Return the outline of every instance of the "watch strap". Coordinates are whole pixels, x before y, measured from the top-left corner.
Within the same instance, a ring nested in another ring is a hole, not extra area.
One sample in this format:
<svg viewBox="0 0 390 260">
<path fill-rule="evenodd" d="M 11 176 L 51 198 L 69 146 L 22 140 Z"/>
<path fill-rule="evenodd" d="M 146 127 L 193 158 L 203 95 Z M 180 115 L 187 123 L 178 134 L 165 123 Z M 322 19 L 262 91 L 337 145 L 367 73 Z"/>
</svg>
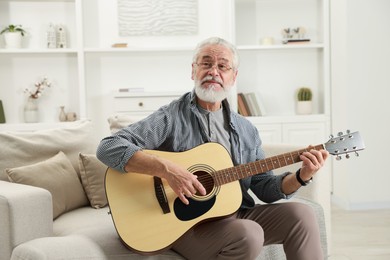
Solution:
<svg viewBox="0 0 390 260">
<path fill-rule="evenodd" d="M 306 186 L 307 184 L 311 183 L 313 178 L 311 178 L 307 181 L 306 182 L 301 179 L 300 174 L 300 170 L 299 168 L 296 172 L 296 178 L 298 181 L 302 186 Z"/>
</svg>

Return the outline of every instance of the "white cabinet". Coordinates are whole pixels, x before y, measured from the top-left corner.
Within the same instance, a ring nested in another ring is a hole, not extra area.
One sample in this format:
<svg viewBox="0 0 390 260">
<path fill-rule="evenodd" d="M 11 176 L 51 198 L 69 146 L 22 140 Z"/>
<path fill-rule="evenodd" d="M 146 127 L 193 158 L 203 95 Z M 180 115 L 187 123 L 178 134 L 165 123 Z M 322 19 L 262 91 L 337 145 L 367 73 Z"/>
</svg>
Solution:
<svg viewBox="0 0 390 260">
<path fill-rule="evenodd" d="M 130 113 L 136 115 L 143 115 L 145 116 L 157 110 L 162 106 L 167 104 L 180 97 L 183 93 L 169 92 L 154 92 L 144 93 L 115 93 L 114 96 L 113 111 L 116 113 Z"/>
<path fill-rule="evenodd" d="M 331 134 L 327 132 L 329 119 L 322 115 L 312 115 L 308 116 L 304 116 L 290 117 L 286 116 L 276 117 L 247 117 L 258 129 L 263 143 L 283 143 L 298 144 L 303 146 L 314 145 L 325 143 L 330 135 Z"/>
<path fill-rule="evenodd" d="M 278 123 L 261 123 L 257 120 L 251 120 L 259 131 L 261 139 L 263 143 L 280 143 L 283 141 L 282 130 L 281 124 L 277 122 Z"/>
<path fill-rule="evenodd" d="M 326 142 L 330 134 L 325 132 L 326 126 L 325 122 L 315 122 L 301 123 L 298 122 L 294 123 L 286 123 L 282 124 L 283 130 L 283 141 L 287 143 L 291 143 L 302 144 L 306 146 L 309 145 L 317 145 Z"/>
</svg>

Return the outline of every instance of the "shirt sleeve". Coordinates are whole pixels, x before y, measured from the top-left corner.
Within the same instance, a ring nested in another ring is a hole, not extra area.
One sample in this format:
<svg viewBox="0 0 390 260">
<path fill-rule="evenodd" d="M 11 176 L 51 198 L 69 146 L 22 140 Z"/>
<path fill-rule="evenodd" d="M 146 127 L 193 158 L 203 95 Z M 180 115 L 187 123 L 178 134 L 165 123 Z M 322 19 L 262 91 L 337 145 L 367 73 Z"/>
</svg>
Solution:
<svg viewBox="0 0 390 260">
<path fill-rule="evenodd" d="M 145 149 L 155 149 L 161 145 L 169 132 L 169 128 L 171 124 L 169 115 L 164 109 L 160 109 L 143 120 L 136 122 L 101 140 L 96 151 L 97 158 L 109 167 L 122 172 L 125 172 L 125 167 L 128 161 L 137 151 Z"/>
<path fill-rule="evenodd" d="M 266 203 L 272 203 L 281 199 L 288 199 L 292 197 L 295 193 L 289 194 L 287 195 L 282 192 L 282 184 L 283 178 L 289 174 L 289 171 L 279 175 L 275 175 L 272 170 L 267 172 L 259 174 L 253 176 L 251 180 L 250 188 L 257 197 L 262 201 Z M 257 150 L 257 160 L 265 159 L 266 156 L 261 146 L 262 143 L 260 137 Z"/>
<path fill-rule="evenodd" d="M 287 172 L 279 175 L 274 175 L 272 171 L 265 173 L 256 175 L 252 177 L 251 185 L 250 187 L 254 194 L 262 201 L 266 203 L 272 203 L 281 199 L 288 199 L 292 197 L 295 193 L 289 194 L 287 195 L 283 193 L 281 188 L 283 179 L 286 176 L 291 173 Z"/>
</svg>

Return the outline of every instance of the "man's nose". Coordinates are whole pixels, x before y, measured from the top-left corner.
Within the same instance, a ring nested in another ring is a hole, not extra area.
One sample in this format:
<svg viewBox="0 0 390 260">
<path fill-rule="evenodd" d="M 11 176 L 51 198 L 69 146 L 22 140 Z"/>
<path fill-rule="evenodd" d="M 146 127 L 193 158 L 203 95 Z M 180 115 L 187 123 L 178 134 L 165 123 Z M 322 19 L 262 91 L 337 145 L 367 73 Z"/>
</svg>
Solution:
<svg viewBox="0 0 390 260">
<path fill-rule="evenodd" d="M 215 64 L 210 68 L 208 70 L 208 75 L 214 75 L 212 76 L 218 75 L 219 77 L 220 73 L 220 70 L 219 72 L 218 66 L 219 65 Z"/>
</svg>

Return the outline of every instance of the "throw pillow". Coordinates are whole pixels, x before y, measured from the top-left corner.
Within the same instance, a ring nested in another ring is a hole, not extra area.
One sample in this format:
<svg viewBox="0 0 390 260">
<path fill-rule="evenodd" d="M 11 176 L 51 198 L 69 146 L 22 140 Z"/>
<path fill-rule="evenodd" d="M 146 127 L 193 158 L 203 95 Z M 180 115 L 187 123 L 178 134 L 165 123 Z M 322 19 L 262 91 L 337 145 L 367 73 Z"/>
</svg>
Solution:
<svg viewBox="0 0 390 260">
<path fill-rule="evenodd" d="M 44 161 L 34 164 L 10 169 L 6 169 L 9 181 L 17 183 L 39 187 L 47 190 L 52 194 L 53 208 L 53 217 L 54 219 L 66 212 L 82 206 L 88 205 L 88 201 L 80 181 L 76 172 L 66 155 L 61 151 L 54 156 Z"/>
<path fill-rule="evenodd" d="M 80 152 L 89 153 L 95 153 L 100 138 L 95 136 L 93 131 L 92 122 L 88 120 L 82 120 L 74 122 L 62 124 L 57 128 L 47 129 L 27 132 L 9 131 L 0 133 L 0 144 L 5 144 L 0 151 L 0 180 L 9 181 L 4 170 L 7 168 L 13 168 L 28 165 L 42 161 L 53 156 L 59 151 L 63 151 L 67 155 L 77 173 L 79 170 L 79 162 L 78 155 Z"/>
<path fill-rule="evenodd" d="M 79 162 L 80 172 L 82 184 L 92 207 L 97 208 L 101 208 L 107 205 L 107 200 L 105 192 L 105 188 L 104 183 L 105 179 L 105 175 L 107 168 L 107 166 L 97 159 L 96 155 L 92 154 L 87 154 L 79 153 Z"/>
<path fill-rule="evenodd" d="M 110 116 L 108 119 L 108 121 L 111 133 L 115 133 L 121 129 L 144 118 L 146 117 L 144 116 L 137 116 L 126 114 L 117 114 Z"/>
</svg>

